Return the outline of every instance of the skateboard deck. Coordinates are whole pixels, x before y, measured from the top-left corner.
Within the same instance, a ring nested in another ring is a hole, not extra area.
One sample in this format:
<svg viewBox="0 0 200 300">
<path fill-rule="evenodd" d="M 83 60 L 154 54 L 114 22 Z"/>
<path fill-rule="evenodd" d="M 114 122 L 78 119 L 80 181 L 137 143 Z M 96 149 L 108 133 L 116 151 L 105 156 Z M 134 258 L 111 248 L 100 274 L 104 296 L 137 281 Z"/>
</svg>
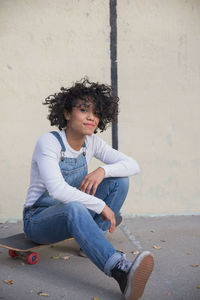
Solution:
<svg viewBox="0 0 200 300">
<path fill-rule="evenodd" d="M 27 239 L 24 233 L 21 233 L 14 235 L 4 238 L 0 238 L 0 247 L 5 248 L 9 250 L 8 252 L 11 257 L 25 257 L 26 261 L 30 264 L 35 264 L 39 261 L 39 257 L 38 253 L 34 252 L 33 251 L 38 248 L 54 245 L 65 241 L 73 240 L 75 238 L 69 238 L 65 240 L 50 244 L 39 244 Z"/>
<path fill-rule="evenodd" d="M 33 252 L 35 249 L 43 247 L 48 246 L 54 245 L 65 241 L 73 240 L 75 238 L 69 238 L 55 243 L 49 244 L 39 244 L 32 241 L 27 238 L 26 237 L 24 233 L 21 233 L 3 238 L 0 238 L 0 247 L 5 248 L 9 250 L 8 252 L 11 257 L 25 257 L 26 261 L 30 264 L 35 264 L 37 263 L 39 259 L 39 255 L 35 252 Z M 116 218 L 116 227 L 120 226 L 122 222 L 122 218 L 120 214 L 118 214 Z"/>
</svg>

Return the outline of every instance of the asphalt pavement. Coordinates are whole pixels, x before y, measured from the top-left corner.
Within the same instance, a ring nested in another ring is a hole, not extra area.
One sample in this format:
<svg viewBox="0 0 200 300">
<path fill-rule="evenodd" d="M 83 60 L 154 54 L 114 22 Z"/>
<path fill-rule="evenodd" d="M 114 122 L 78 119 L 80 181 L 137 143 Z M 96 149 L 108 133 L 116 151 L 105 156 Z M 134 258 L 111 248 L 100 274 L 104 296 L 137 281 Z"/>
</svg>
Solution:
<svg viewBox="0 0 200 300">
<path fill-rule="evenodd" d="M 109 239 L 116 249 L 124 251 L 129 259 L 134 259 L 139 251 L 148 250 L 153 253 L 155 261 L 155 268 L 147 284 L 142 300 L 200 300 L 200 216 L 169 216 L 167 217 L 137 217 L 124 219 L 122 225 L 112 234 L 107 234 L 107 238 Z M 94 266 L 87 258 L 79 257 L 79 247 L 75 241 L 70 241 L 57 244 L 53 247 L 49 246 L 38 249 L 37 252 L 40 258 L 38 263 L 34 265 L 30 265 L 19 258 L 10 258 L 6 249 L 0 248 L 0 299 L 11 300 L 40 300 L 44 299 L 61 300 L 120 300 L 124 299 L 116 281 L 108 277 Z M 5 237 L 22 231 L 22 222 L 16 223 L 6 223 L 0 224 L 0 237 Z"/>
</svg>

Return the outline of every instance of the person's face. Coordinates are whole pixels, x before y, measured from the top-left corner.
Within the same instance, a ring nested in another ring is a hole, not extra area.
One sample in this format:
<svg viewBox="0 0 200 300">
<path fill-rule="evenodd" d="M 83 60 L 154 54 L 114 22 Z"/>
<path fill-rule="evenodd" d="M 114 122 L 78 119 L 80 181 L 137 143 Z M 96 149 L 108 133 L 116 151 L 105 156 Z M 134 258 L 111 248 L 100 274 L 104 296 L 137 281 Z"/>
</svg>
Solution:
<svg viewBox="0 0 200 300">
<path fill-rule="evenodd" d="M 90 102 L 85 102 L 82 100 L 78 100 L 76 106 L 72 108 L 72 112 L 70 113 L 66 111 L 65 112 L 65 117 L 67 121 L 67 130 L 70 130 L 75 134 L 83 136 L 84 135 L 89 135 L 93 134 L 99 123 L 99 117 L 95 109 L 95 107 L 94 103 Z"/>
</svg>

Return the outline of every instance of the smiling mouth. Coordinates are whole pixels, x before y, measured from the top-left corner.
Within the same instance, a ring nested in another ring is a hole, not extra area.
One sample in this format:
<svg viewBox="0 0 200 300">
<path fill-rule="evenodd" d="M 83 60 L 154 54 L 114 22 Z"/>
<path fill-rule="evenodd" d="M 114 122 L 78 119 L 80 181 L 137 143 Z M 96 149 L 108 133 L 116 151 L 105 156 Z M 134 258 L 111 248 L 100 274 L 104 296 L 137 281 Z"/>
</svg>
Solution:
<svg viewBox="0 0 200 300">
<path fill-rule="evenodd" d="M 91 128 L 95 127 L 95 124 L 87 123 L 83 124 L 88 127 L 92 127 Z"/>
</svg>

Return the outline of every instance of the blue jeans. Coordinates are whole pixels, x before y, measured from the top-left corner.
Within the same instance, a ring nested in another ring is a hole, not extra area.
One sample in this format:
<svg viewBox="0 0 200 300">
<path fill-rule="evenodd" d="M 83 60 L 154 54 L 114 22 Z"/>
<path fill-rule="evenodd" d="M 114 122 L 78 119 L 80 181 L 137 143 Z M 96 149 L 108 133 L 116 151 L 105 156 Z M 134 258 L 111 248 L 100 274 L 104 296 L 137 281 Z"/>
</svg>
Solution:
<svg viewBox="0 0 200 300">
<path fill-rule="evenodd" d="M 28 238 L 38 243 L 45 244 L 55 243 L 73 236 L 77 242 L 86 254 L 99 269 L 103 271 L 109 276 L 111 276 L 111 271 L 122 255 L 121 253 L 117 252 L 109 241 L 108 241 L 102 232 L 109 229 L 109 220 L 104 221 L 100 215 L 90 211 L 80 202 L 72 202 L 65 204 L 61 202 L 55 205 L 47 207 L 35 207 L 25 208 L 23 213 L 24 223 L 24 231 Z M 114 212 L 116 216 L 125 200 L 128 191 L 129 183 L 128 178 L 107 178 L 102 181 L 98 187 L 95 196 L 101 198 Z"/>
</svg>

